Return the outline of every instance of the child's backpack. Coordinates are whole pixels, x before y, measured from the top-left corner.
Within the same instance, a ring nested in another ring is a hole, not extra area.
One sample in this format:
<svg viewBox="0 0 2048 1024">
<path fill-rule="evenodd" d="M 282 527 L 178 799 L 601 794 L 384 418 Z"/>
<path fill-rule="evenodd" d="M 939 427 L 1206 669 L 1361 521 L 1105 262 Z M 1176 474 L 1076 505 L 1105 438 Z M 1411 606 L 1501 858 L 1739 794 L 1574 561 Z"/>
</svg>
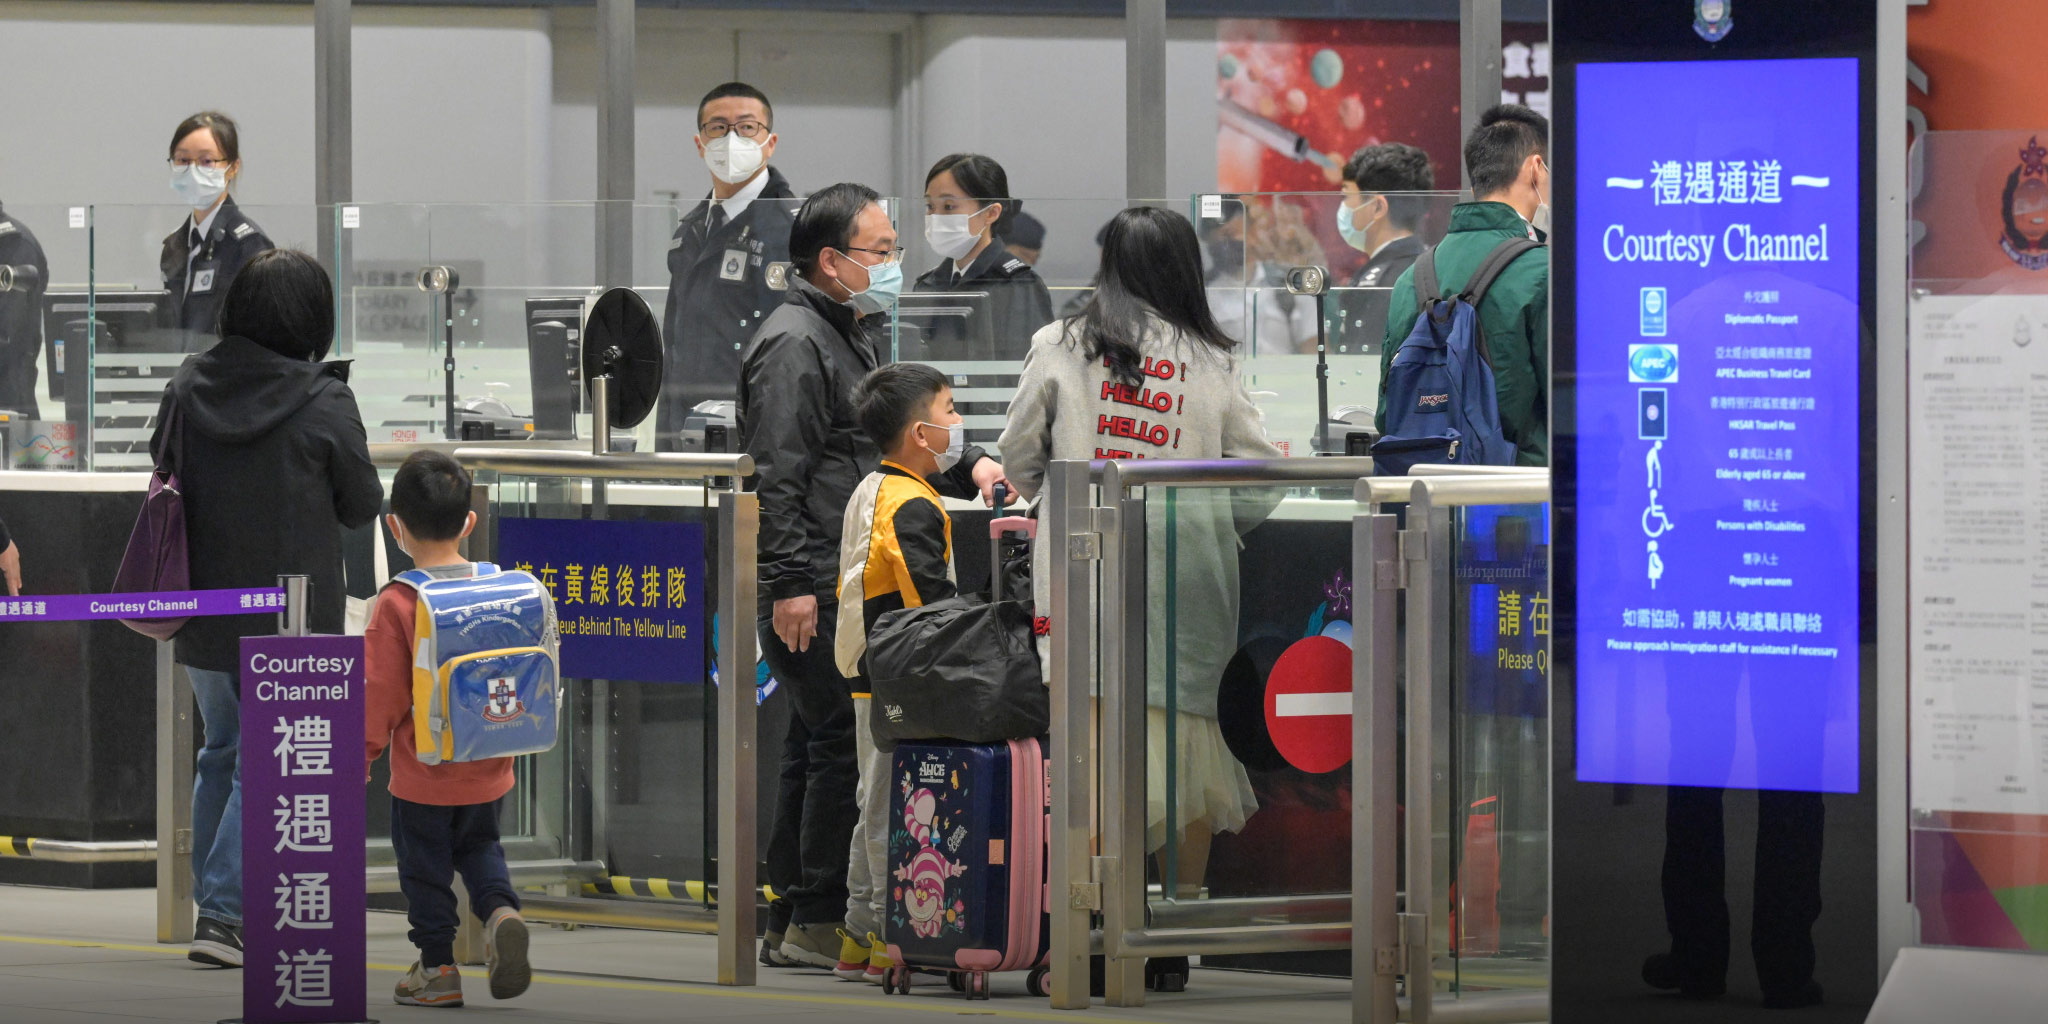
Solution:
<svg viewBox="0 0 2048 1024">
<path fill-rule="evenodd" d="M 1478 311 L 1487 289 L 1512 262 L 1541 244 L 1530 239 L 1507 239 L 1497 245 L 1474 273 L 1462 293 L 1443 295 L 1434 267 L 1435 249 L 1425 250 L 1414 265 L 1414 284 L 1419 302 L 1416 323 L 1394 357 L 1383 385 L 1384 435 L 1372 445 L 1376 476 L 1400 476 L 1417 464 L 1512 465 L 1517 448 L 1505 439 L 1500 425 L 1495 381 Z"/>
<path fill-rule="evenodd" d="M 557 743 L 559 723 L 558 629 L 552 598 L 533 574 L 478 561 L 471 576 L 441 579 L 419 568 L 398 574 L 394 579 L 417 592 L 413 660 L 413 711 L 417 756 L 422 763 L 468 762 L 547 751 Z"/>
</svg>

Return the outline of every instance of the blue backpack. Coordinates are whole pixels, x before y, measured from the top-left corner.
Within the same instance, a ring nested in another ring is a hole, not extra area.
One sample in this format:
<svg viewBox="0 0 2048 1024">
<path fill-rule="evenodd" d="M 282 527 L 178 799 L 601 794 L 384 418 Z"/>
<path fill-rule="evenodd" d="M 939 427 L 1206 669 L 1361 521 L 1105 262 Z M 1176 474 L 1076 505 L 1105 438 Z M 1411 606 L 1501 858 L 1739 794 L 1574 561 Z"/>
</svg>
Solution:
<svg viewBox="0 0 2048 1024">
<path fill-rule="evenodd" d="M 1419 302 L 1414 328 L 1398 349 L 1381 388 L 1386 431 L 1371 447 L 1376 476 L 1403 476 L 1416 464 L 1512 465 L 1518 449 L 1502 435 L 1495 382 L 1478 310 L 1488 288 L 1511 263 L 1542 244 L 1528 239 L 1506 239 L 1494 248 L 1460 293 L 1444 295 L 1434 267 L 1435 248 L 1425 250 L 1414 265 L 1414 284 Z"/>
<path fill-rule="evenodd" d="M 393 579 L 417 592 L 413 657 L 413 713 L 417 758 L 424 764 L 467 762 L 548 751 L 557 743 L 559 724 L 558 630 L 553 599 L 533 574 L 478 561 L 471 576 L 444 579 L 414 568 Z"/>
</svg>

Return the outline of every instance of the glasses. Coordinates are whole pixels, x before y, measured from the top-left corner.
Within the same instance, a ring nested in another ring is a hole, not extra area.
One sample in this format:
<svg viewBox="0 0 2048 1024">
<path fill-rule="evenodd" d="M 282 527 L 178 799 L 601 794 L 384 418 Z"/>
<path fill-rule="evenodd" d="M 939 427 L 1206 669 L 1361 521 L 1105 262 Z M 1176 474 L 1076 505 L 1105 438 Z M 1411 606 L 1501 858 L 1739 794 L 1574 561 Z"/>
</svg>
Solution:
<svg viewBox="0 0 2048 1024">
<path fill-rule="evenodd" d="M 881 250 L 859 247 L 847 246 L 847 250 L 864 252 L 884 257 L 883 261 L 876 266 L 884 266 L 899 263 L 906 251 L 903 247 L 895 247 L 889 250 Z"/>
<path fill-rule="evenodd" d="M 707 139 L 721 138 L 734 131 L 743 138 L 756 139 L 771 132 L 769 127 L 758 121 L 746 120 L 735 123 L 716 120 L 700 125 L 700 133 Z"/>
<path fill-rule="evenodd" d="M 233 161 L 225 159 L 218 159 L 210 158 L 171 158 L 167 160 L 167 164 L 174 168 L 180 169 L 195 165 L 205 169 L 210 169 L 229 166 Z"/>
</svg>

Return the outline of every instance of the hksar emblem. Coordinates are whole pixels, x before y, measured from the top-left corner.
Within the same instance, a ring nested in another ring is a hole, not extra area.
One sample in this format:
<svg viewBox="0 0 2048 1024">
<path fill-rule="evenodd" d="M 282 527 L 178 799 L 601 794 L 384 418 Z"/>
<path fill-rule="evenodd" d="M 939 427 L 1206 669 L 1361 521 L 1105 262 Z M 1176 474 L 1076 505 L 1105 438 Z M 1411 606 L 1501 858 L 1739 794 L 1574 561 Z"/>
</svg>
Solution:
<svg viewBox="0 0 2048 1024">
<path fill-rule="evenodd" d="M 2000 241 L 2001 248 L 2012 261 L 2026 269 L 2038 271 L 2048 267 L 2048 151 L 2033 136 L 2019 154 L 2020 162 L 2009 175 L 2002 196 L 2003 231 Z"/>
<path fill-rule="evenodd" d="M 514 720 L 524 712 L 524 706 L 517 696 L 514 680 L 508 677 L 489 679 L 488 688 L 489 695 L 483 717 L 488 721 L 502 723 Z"/>
<path fill-rule="evenodd" d="M 1695 0 L 1695 16 L 1694 29 L 1701 38 L 1711 43 L 1722 41 L 1732 30 L 1732 0 Z"/>
</svg>

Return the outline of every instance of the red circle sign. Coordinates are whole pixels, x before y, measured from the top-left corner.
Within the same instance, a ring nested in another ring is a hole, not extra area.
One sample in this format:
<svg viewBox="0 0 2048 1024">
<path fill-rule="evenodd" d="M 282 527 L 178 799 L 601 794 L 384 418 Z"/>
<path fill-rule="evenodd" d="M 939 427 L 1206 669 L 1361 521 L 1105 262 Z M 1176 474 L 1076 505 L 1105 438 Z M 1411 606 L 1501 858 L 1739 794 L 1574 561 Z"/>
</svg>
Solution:
<svg viewBox="0 0 2048 1024">
<path fill-rule="evenodd" d="M 1324 635 L 1300 640 L 1284 651 L 1268 676 L 1264 709 L 1267 726 L 1276 748 L 1289 763 L 1308 774 L 1329 773 L 1350 763 L 1352 752 L 1352 648 L 1341 641 Z"/>
</svg>

